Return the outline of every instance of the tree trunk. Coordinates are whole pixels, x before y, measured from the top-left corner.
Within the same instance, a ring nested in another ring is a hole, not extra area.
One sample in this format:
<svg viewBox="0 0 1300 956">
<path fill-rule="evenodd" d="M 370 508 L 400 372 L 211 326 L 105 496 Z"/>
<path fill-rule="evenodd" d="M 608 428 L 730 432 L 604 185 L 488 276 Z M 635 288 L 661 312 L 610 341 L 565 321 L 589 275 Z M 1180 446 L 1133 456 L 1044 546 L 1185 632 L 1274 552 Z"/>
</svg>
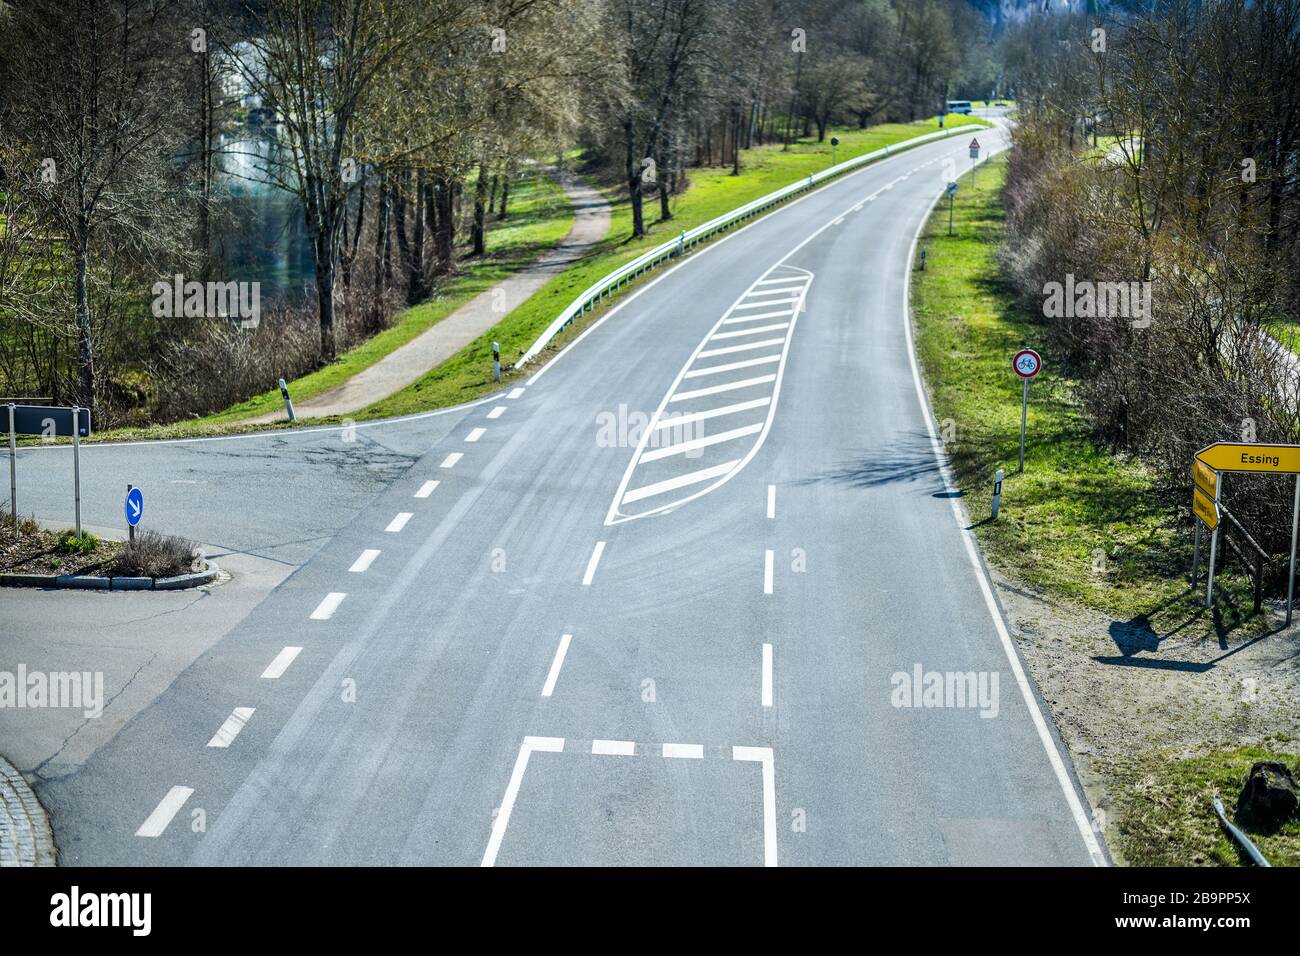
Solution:
<svg viewBox="0 0 1300 956">
<path fill-rule="evenodd" d="M 96 378 L 94 364 L 94 348 L 89 311 L 87 274 L 88 268 L 88 240 L 84 235 L 76 239 L 74 259 L 75 281 L 75 314 L 77 329 L 80 369 L 80 386 L 79 405 L 93 411 L 95 404 Z"/>
<path fill-rule="evenodd" d="M 633 217 L 633 238 L 639 238 L 645 234 L 642 205 L 641 172 L 635 156 L 635 136 L 632 121 L 625 121 L 624 127 L 626 151 L 625 166 Z"/>
<path fill-rule="evenodd" d="M 472 256 L 483 256 L 486 250 L 485 239 L 485 223 L 488 188 L 488 179 L 486 162 L 480 163 L 476 186 L 474 208 L 474 218 L 472 236 Z"/>
<path fill-rule="evenodd" d="M 332 250 L 327 231 L 321 230 L 314 239 L 315 253 L 315 270 L 320 318 L 321 352 L 324 361 L 332 362 L 336 356 L 337 347 L 335 329 L 335 312 L 334 293 L 335 277 Z"/>
<path fill-rule="evenodd" d="M 441 175 L 436 178 L 435 193 L 438 217 L 438 226 L 435 238 L 435 251 L 437 258 L 436 270 L 438 274 L 447 274 L 454 269 L 455 217 L 455 205 L 454 182 L 452 177 Z"/>
<path fill-rule="evenodd" d="M 511 171 L 508 167 L 501 175 L 501 193 L 500 206 L 498 216 L 499 220 L 504 220 L 508 218 L 508 202 L 510 189 L 511 175 Z"/>
</svg>

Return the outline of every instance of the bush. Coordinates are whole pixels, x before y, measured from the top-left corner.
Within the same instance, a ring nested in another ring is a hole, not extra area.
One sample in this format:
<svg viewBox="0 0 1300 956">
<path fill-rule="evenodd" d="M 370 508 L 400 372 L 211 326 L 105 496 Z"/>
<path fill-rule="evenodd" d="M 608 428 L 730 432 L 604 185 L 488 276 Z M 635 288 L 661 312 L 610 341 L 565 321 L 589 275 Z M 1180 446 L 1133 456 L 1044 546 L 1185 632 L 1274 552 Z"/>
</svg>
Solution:
<svg viewBox="0 0 1300 956">
<path fill-rule="evenodd" d="M 85 532 L 78 538 L 74 530 L 69 529 L 60 532 L 56 545 L 56 550 L 62 554 L 91 555 L 99 546 L 99 537 L 89 532 Z"/>
<path fill-rule="evenodd" d="M 111 573 L 118 576 L 169 577 L 187 573 L 193 570 L 198 558 L 198 547 L 193 541 L 152 531 L 139 532 L 134 541 L 126 543 L 111 566 Z"/>
<path fill-rule="evenodd" d="M 5 508 L 0 508 L 0 546 L 15 545 L 13 513 Z M 18 532 L 20 537 L 31 537 L 40 531 L 39 525 L 33 517 L 18 517 Z"/>
</svg>

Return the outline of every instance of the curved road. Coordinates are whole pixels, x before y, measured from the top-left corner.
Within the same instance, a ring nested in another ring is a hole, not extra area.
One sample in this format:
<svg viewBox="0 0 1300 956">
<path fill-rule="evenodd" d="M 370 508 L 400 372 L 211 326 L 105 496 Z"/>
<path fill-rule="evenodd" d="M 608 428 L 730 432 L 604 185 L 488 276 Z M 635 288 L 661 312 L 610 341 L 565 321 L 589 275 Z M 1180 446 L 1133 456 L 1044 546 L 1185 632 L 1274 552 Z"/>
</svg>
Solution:
<svg viewBox="0 0 1300 956">
<path fill-rule="evenodd" d="M 65 864 L 1084 864 L 1105 862 L 1067 759 L 1022 672 L 936 448 L 916 380 L 904 310 L 912 239 L 947 178 L 945 159 L 969 169 L 964 136 L 915 149 L 844 178 L 719 241 L 650 282 L 523 386 L 466 409 L 360 429 L 350 444 L 336 430 L 219 442 L 86 448 L 87 522 L 113 524 L 131 472 L 168 490 L 150 506 L 198 536 L 233 547 L 277 551 L 302 566 L 76 772 L 41 786 Z M 39 486 L 38 513 L 64 516 L 60 449 L 24 452 L 25 487 Z M 1002 134 L 978 130 L 986 149 Z"/>
</svg>

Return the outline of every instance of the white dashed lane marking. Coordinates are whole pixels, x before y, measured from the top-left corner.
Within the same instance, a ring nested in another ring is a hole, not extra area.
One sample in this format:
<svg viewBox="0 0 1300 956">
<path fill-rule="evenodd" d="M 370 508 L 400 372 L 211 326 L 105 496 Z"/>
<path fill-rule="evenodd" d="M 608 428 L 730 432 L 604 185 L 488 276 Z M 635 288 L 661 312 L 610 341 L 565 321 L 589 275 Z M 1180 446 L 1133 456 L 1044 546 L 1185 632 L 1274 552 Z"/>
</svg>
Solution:
<svg viewBox="0 0 1300 956">
<path fill-rule="evenodd" d="M 236 707 L 208 743 L 207 746 L 213 748 L 228 748 L 255 712 L 255 708 L 247 707 Z"/>
<path fill-rule="evenodd" d="M 476 427 L 465 438 L 465 442 L 477 442 L 485 433 L 486 429 L 481 427 Z"/>
<path fill-rule="evenodd" d="M 403 530 L 408 521 L 413 517 L 413 513 L 407 512 L 400 512 L 390 522 L 384 531 L 391 533 L 397 533 Z"/>
<path fill-rule="evenodd" d="M 452 468 L 460 461 L 464 453 L 456 452 L 448 455 L 444 460 L 441 465 L 442 468 Z"/>
<path fill-rule="evenodd" d="M 346 596 L 345 592 L 330 592 L 310 615 L 311 620 L 327 620 L 332 617 Z"/>
<path fill-rule="evenodd" d="M 605 547 L 605 541 L 598 541 L 593 550 L 586 568 L 582 582 L 584 586 L 589 586 L 592 582 L 599 562 Z"/>
<path fill-rule="evenodd" d="M 507 406 L 496 406 L 485 416 L 489 419 L 497 419 L 507 410 Z"/>
<path fill-rule="evenodd" d="M 363 573 L 370 567 L 373 562 L 382 552 L 377 549 L 365 549 L 354 562 L 349 569 L 349 573 Z"/>
<path fill-rule="evenodd" d="M 439 481 L 434 480 L 424 482 L 414 495 L 415 498 L 428 498 L 439 485 Z"/>
<path fill-rule="evenodd" d="M 280 652 L 272 661 L 261 675 L 261 679 L 277 679 L 283 675 L 287 669 L 302 650 L 302 647 L 286 646 Z"/>
<path fill-rule="evenodd" d="M 164 832 L 176 814 L 194 792 L 193 788 L 174 785 L 135 833 L 136 837 L 156 838 Z"/>
</svg>

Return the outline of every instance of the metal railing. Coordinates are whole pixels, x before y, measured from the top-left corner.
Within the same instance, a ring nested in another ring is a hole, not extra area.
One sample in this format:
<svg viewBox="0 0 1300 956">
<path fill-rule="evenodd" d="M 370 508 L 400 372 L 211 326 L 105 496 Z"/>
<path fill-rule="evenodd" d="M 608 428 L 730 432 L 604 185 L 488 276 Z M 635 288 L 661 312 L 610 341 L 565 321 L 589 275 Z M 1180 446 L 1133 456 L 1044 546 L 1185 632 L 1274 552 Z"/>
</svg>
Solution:
<svg viewBox="0 0 1300 956">
<path fill-rule="evenodd" d="M 580 315 L 596 307 L 600 301 L 668 260 L 685 255 L 690 249 L 739 223 L 748 220 L 793 197 L 815 189 L 820 184 L 869 164 L 926 143 L 986 128 L 975 124 L 963 124 L 887 146 L 827 168 L 682 233 L 678 237 L 647 251 L 618 269 L 607 274 L 587 288 L 563 310 L 516 363 L 515 368 L 521 368 L 543 350 L 557 335 Z"/>
</svg>

